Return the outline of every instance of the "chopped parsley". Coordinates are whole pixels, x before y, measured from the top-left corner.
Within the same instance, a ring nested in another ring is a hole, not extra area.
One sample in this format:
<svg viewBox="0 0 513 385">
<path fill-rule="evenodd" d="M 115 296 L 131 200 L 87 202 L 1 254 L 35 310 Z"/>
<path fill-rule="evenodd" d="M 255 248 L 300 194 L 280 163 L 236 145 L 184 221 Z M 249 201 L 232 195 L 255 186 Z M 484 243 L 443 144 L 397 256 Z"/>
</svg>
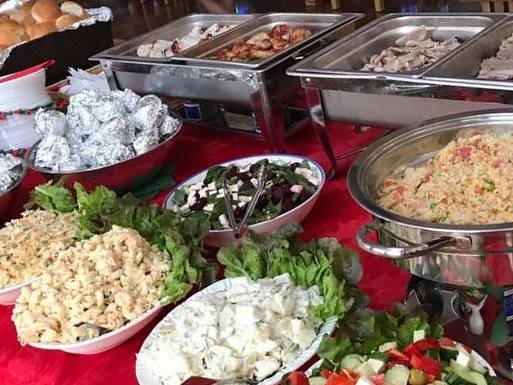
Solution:
<svg viewBox="0 0 513 385">
<path fill-rule="evenodd" d="M 495 191 L 496 186 L 495 185 L 494 181 L 489 179 L 484 179 L 485 189 L 487 192 L 491 192 Z"/>
<path fill-rule="evenodd" d="M 447 219 L 448 215 L 446 214 L 439 214 L 438 216 L 437 214 L 436 221 L 439 222 L 443 222 Z"/>
<path fill-rule="evenodd" d="M 430 201 L 429 207 L 431 210 L 435 209 L 438 204 L 438 202 L 433 202 L 435 201 L 431 202 Z"/>
</svg>

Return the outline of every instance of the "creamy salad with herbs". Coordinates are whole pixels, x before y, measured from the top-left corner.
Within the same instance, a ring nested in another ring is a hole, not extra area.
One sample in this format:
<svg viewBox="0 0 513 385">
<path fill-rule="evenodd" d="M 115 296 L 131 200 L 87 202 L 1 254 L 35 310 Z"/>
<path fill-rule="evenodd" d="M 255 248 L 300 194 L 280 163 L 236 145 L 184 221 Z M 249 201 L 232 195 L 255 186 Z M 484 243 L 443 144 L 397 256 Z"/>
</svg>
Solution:
<svg viewBox="0 0 513 385">
<path fill-rule="evenodd" d="M 250 202 L 256 191 L 258 184 L 258 176 L 261 165 L 265 164 L 265 187 L 252 214 L 249 218 L 247 224 L 251 225 L 272 219 L 297 207 L 309 199 L 316 191 L 320 181 L 317 172 L 311 168 L 308 162 L 282 163 L 270 162 L 266 159 L 255 163 L 235 164 L 227 166 L 216 166 L 209 169 L 204 180 L 198 183 L 186 185 L 175 192 L 172 203 L 176 211 L 187 217 L 199 212 L 206 214 L 210 220 L 212 230 L 230 229 L 225 200 L 225 191 L 223 187 L 223 176 L 226 176 L 228 189 L 231 196 L 235 219 L 239 221 L 243 218 Z"/>
</svg>

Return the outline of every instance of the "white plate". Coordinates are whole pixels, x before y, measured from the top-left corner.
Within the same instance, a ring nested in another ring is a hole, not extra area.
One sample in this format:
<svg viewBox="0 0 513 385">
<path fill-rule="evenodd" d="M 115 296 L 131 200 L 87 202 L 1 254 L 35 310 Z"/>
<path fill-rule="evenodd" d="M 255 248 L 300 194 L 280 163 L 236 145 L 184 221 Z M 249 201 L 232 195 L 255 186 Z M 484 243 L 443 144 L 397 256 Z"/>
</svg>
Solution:
<svg viewBox="0 0 513 385">
<path fill-rule="evenodd" d="M 326 179 L 324 171 L 320 165 L 314 161 L 304 157 L 292 155 L 280 154 L 275 155 L 264 155 L 241 158 L 216 165 L 221 166 L 235 165 L 242 166 L 255 163 L 261 160 L 266 159 L 274 163 L 287 164 L 306 161 L 315 174 L 319 181 L 316 191 L 310 198 L 297 207 L 272 219 L 249 226 L 249 229 L 257 233 L 271 233 L 286 225 L 294 223 L 299 223 L 306 217 L 313 207 L 318 198 Z M 203 181 L 209 169 L 216 166 L 213 166 L 194 175 L 176 187 L 168 196 L 164 202 L 163 207 L 176 212 L 178 208 L 173 201 L 175 192 L 188 185 L 195 184 Z M 226 245 L 234 240 L 232 229 L 224 230 L 211 230 L 204 241 L 207 245 L 215 247 L 221 247 Z"/>
<path fill-rule="evenodd" d="M 7 287 L 0 290 L 0 305 L 11 305 L 15 303 L 21 292 L 21 289 L 26 286 L 31 285 L 29 284 L 33 281 L 29 281 L 29 282 L 16 285 Z"/>
<path fill-rule="evenodd" d="M 496 377 L 496 373 L 489 363 L 478 353 L 476 351 L 472 350 L 470 354 L 472 358 L 476 360 L 480 365 L 488 369 L 490 375 L 494 377 Z M 304 373 L 308 376 L 306 377 L 311 377 L 314 371 L 315 370 L 319 368 L 322 363 L 322 360 L 320 360 L 311 365 Z"/>
<path fill-rule="evenodd" d="M 117 346 L 129 339 L 153 320 L 160 312 L 164 306 L 158 305 L 145 313 L 139 317 L 118 329 L 95 338 L 75 343 L 59 344 L 61 343 L 29 343 L 30 346 L 41 349 L 48 350 L 58 350 L 76 354 L 96 354 L 108 350 Z"/>
<path fill-rule="evenodd" d="M 274 385 L 279 382 L 284 374 L 298 369 L 306 363 L 315 355 L 322 340 L 325 335 L 331 335 L 335 328 L 337 321 L 336 317 L 332 317 L 325 321 L 321 326 L 317 335 L 309 347 L 300 354 L 294 362 L 278 371 L 272 376 L 260 382 L 260 385 Z M 159 322 L 151 332 L 144 342 L 139 353 L 145 349 L 157 338 L 161 328 L 168 323 L 173 316 L 173 313 L 193 299 L 206 293 L 216 293 L 225 291 L 230 288 L 237 278 L 229 278 L 217 282 L 198 292 L 179 305 L 166 315 L 166 317 Z M 163 385 L 149 368 L 143 364 L 137 355 L 136 366 L 136 376 L 140 385 Z"/>
</svg>

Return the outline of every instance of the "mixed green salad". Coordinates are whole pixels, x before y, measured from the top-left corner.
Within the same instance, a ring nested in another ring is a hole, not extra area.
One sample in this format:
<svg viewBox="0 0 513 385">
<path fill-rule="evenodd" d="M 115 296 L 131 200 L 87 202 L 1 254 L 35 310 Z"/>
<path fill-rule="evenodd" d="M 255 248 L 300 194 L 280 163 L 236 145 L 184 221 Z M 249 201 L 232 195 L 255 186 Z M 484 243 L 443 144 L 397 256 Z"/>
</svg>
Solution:
<svg viewBox="0 0 513 385">
<path fill-rule="evenodd" d="M 443 331 L 440 325 L 429 321 L 426 315 L 421 312 L 405 313 L 404 309 L 391 312 L 377 312 L 367 309 L 360 309 L 350 316 L 335 337 L 329 337 L 324 340 L 319 350 L 319 354 L 323 361 L 310 378 L 300 372 L 293 372 L 286 380 L 293 385 L 490 385 L 496 381 L 490 374 L 487 367 L 465 346 L 442 336 Z"/>
<path fill-rule="evenodd" d="M 210 227 L 208 220 L 200 217 L 188 218 L 184 220 L 172 212 L 147 203 L 129 194 L 119 197 L 114 192 L 103 186 L 98 186 L 92 192 L 87 192 L 82 185 L 75 183 L 73 192 L 68 190 L 61 182 L 55 184 L 49 183 L 38 186 L 32 191 L 30 200 L 25 209 L 38 208 L 59 213 L 76 212 L 82 239 L 87 239 L 96 234 L 102 234 L 110 230 L 113 225 L 134 229 L 149 242 L 168 252 L 172 260 L 172 268 L 165 280 L 165 286 L 160 300 L 165 303 L 175 302 L 185 297 L 196 284 L 200 283 L 203 277 L 203 272 L 207 270 L 207 264 L 203 256 L 202 242 Z"/>
<path fill-rule="evenodd" d="M 210 220 L 212 230 L 230 229 L 224 196 L 223 177 L 226 177 L 229 192 L 231 197 L 235 219 L 239 221 L 244 217 L 247 208 L 256 191 L 260 166 L 265 164 L 265 186 L 263 192 L 259 198 L 255 209 L 249 218 L 247 224 L 256 224 L 276 217 L 295 208 L 310 198 L 318 188 L 319 182 L 318 176 L 306 161 L 286 164 L 271 162 L 266 159 L 254 163 L 242 165 L 216 166 L 209 169 L 204 180 L 198 183 L 186 185 L 176 191 L 173 197 L 173 203 L 175 210 L 185 217 L 190 217 L 199 212 L 207 215 Z"/>
</svg>

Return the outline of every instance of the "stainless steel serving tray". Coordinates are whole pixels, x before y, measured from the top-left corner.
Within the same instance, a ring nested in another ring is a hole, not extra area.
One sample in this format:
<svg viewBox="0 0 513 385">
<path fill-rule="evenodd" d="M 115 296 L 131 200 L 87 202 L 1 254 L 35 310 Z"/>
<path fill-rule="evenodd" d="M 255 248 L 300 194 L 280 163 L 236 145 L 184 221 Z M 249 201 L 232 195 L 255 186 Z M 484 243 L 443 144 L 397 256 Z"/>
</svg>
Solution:
<svg viewBox="0 0 513 385">
<path fill-rule="evenodd" d="M 395 40 L 421 26 L 425 26 L 428 31 L 428 36 L 436 40 L 445 40 L 456 36 L 463 44 L 438 62 L 444 61 L 461 51 L 479 34 L 495 25 L 506 18 L 506 14 L 487 14 L 483 13 L 467 14 L 448 14 L 424 13 L 422 14 L 390 14 L 380 18 L 318 52 L 290 69 L 288 73 L 292 75 L 301 76 L 302 72 L 309 73 L 313 76 L 320 75 L 343 78 L 364 79 L 393 79 L 416 78 L 420 77 L 436 64 L 425 66 L 415 71 L 396 73 L 380 73 L 358 70 L 367 63 L 371 56 L 395 44 Z"/>
<path fill-rule="evenodd" d="M 334 14 L 299 13 L 270 13 L 256 18 L 242 25 L 199 46 L 194 47 L 178 56 L 173 57 L 176 59 L 181 59 L 188 64 L 197 65 L 219 66 L 236 68 L 257 69 L 262 67 L 273 61 L 278 60 L 303 47 L 314 41 L 323 35 L 337 28 L 350 21 L 362 16 L 356 13 Z M 285 24 L 295 27 L 302 27 L 309 28 L 313 32 L 310 37 L 285 49 L 266 59 L 246 62 L 236 62 L 219 60 L 210 58 L 221 49 L 226 48 L 238 42 L 248 39 L 255 34 L 261 32 L 270 32 L 272 28 L 279 24 Z"/>
<path fill-rule="evenodd" d="M 139 57 L 136 52 L 138 47 L 142 44 L 147 44 L 159 39 L 167 40 L 171 40 L 182 37 L 189 33 L 193 28 L 198 27 L 207 28 L 215 23 L 224 25 L 231 24 L 240 25 L 256 17 L 257 15 L 214 14 L 213 14 L 192 14 L 176 20 L 159 28 L 154 30 L 111 48 L 97 55 L 98 58 L 114 59 L 121 59 L 127 61 L 132 61 L 154 63 L 167 63 L 172 61 L 176 56 L 161 58 L 155 58 Z M 205 44 L 205 41 L 196 46 L 182 52 L 182 55 L 191 49 Z"/>
<path fill-rule="evenodd" d="M 504 22 L 500 23 L 480 36 L 479 38 L 472 41 L 461 51 L 446 60 L 442 61 L 434 66 L 431 70 L 427 71 L 424 77 L 427 80 L 438 81 L 444 83 L 456 83 L 464 85 L 474 86 L 480 88 L 490 87 L 507 90 L 513 90 L 513 80 L 503 80 L 483 79 L 477 78 L 482 61 L 487 58 L 495 56 L 503 40 L 504 40 L 513 34 L 513 17 L 509 17 Z"/>
</svg>

